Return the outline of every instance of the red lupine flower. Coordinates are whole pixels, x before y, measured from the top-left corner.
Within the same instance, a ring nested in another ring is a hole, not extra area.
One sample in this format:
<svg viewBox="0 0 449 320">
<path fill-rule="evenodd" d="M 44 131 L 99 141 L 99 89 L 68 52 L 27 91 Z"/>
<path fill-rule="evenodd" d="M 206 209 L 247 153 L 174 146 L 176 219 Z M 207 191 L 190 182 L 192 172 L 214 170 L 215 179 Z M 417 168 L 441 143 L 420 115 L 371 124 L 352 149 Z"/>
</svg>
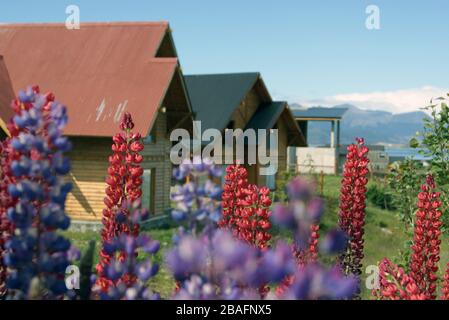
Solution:
<svg viewBox="0 0 449 320">
<path fill-rule="evenodd" d="M 365 208 L 367 176 L 369 172 L 368 167 L 369 162 L 367 155 L 369 150 L 364 144 L 364 139 L 358 138 L 355 144 L 348 146 L 346 160 L 344 167 L 340 198 L 339 226 L 348 235 L 348 246 L 346 251 L 340 256 L 340 262 L 344 272 L 347 274 L 353 274 L 357 276 L 361 275 L 361 269 L 363 256 L 364 240 Z"/>
<path fill-rule="evenodd" d="M 125 113 L 121 123 L 120 127 L 123 132 L 116 134 L 113 139 L 112 151 L 115 153 L 109 157 L 108 177 L 105 179 L 108 186 L 105 191 L 106 195 L 103 203 L 107 206 L 103 211 L 103 228 L 101 235 L 103 243 L 103 247 L 100 253 L 100 261 L 96 268 L 98 273 L 97 285 L 105 292 L 112 283 L 105 275 L 105 271 L 110 262 L 113 257 L 108 252 L 106 248 L 115 238 L 122 234 L 128 234 L 134 236 L 139 235 L 139 225 L 135 223 L 118 223 L 117 219 L 120 214 L 128 219 L 130 213 L 127 206 L 140 200 L 143 169 L 139 165 L 143 158 L 138 153 L 143 149 L 143 145 L 141 141 L 141 135 L 132 133 L 131 130 L 134 126 L 130 113 Z M 120 279 L 126 283 L 132 283 L 134 279 L 125 275 L 124 279 Z M 123 251 L 119 259 L 124 260 L 125 254 Z"/>
<path fill-rule="evenodd" d="M 5 248 L 4 246 L 6 242 L 10 237 L 13 232 L 13 226 L 7 217 L 6 213 L 6 209 L 12 205 L 14 201 L 9 194 L 7 189 L 9 184 L 14 182 L 14 176 L 11 174 L 9 153 L 11 152 L 9 144 L 11 139 L 7 138 L 6 140 L 0 143 L 0 298 L 6 294 L 6 289 L 5 280 L 6 282 L 7 269 L 3 262 Z"/>
<path fill-rule="evenodd" d="M 318 249 L 319 229 L 319 225 L 311 225 L 310 228 L 311 232 L 310 234 L 308 247 L 306 250 L 302 250 L 299 248 L 295 248 L 295 255 L 298 261 L 298 264 L 302 266 L 307 265 L 305 264 L 316 262 L 318 257 Z"/>
<path fill-rule="evenodd" d="M 377 298 L 383 300 L 425 300 L 426 296 L 419 288 L 413 278 L 405 273 L 403 269 L 399 267 L 386 258 L 383 259 L 379 265 L 379 288 L 374 290 L 373 291 L 373 295 Z"/>
<path fill-rule="evenodd" d="M 130 145 L 130 147 L 131 151 L 138 152 L 142 151 L 144 147 L 142 142 L 140 141 L 136 141 L 134 142 Z M 141 139 L 139 138 L 133 138 L 136 139 Z"/>
<path fill-rule="evenodd" d="M 449 262 L 446 267 L 446 269 L 443 281 L 441 297 L 442 300 L 449 300 Z"/>
<path fill-rule="evenodd" d="M 272 203 L 270 196 L 270 190 L 265 187 L 259 187 L 248 183 L 247 176 L 247 170 L 238 164 L 231 165 L 226 168 L 225 182 L 222 195 L 222 209 L 223 217 L 217 224 L 223 228 L 229 228 L 235 237 L 251 244 L 261 249 L 268 248 L 268 242 L 272 237 L 269 231 L 271 227 L 271 223 L 269 220 L 271 213 L 269 209 Z M 262 298 L 266 296 L 269 291 L 269 287 L 264 285 L 259 288 L 259 293 Z"/>
<path fill-rule="evenodd" d="M 310 228 L 311 231 L 308 243 L 308 248 L 305 250 L 301 250 L 298 246 L 293 246 L 293 250 L 298 264 L 298 266 L 304 266 L 310 263 L 315 263 L 318 258 L 318 249 L 319 229 L 319 225 L 311 225 Z M 294 281 L 294 275 L 290 275 L 285 277 L 279 286 L 276 287 L 275 292 L 276 296 L 282 297 Z"/>
<path fill-rule="evenodd" d="M 440 241 L 442 223 L 440 219 L 442 213 L 439 209 L 442 204 L 440 200 L 440 193 L 435 191 L 436 187 L 433 177 L 429 174 L 426 179 L 426 183 L 421 186 L 421 191 L 418 196 L 416 217 L 415 222 L 413 243 L 411 247 L 412 253 L 410 258 L 409 275 L 405 274 L 402 269 L 399 269 L 386 259 L 386 262 L 380 267 L 387 268 L 394 269 L 394 267 L 399 270 L 393 270 L 393 274 L 397 274 L 397 278 L 389 278 L 383 275 L 381 268 L 380 281 L 380 289 L 373 293 L 379 298 L 389 299 L 393 297 L 396 299 L 436 299 L 436 288 L 438 277 L 437 277 L 441 240 Z M 447 300 L 449 297 L 449 265 L 443 280 L 442 293 L 442 299 Z M 402 278 L 402 282 L 397 280 Z"/>
<path fill-rule="evenodd" d="M 266 248 L 271 237 L 269 230 L 271 226 L 269 219 L 271 212 L 269 208 L 272 202 L 269 196 L 270 190 L 265 187 L 259 187 L 248 183 L 247 178 L 247 172 L 245 168 L 237 164 L 228 166 L 226 170 L 225 181 L 222 197 L 223 217 L 219 222 L 219 226 L 230 228 L 235 236 L 240 239 L 250 243 L 262 249 Z"/>
<path fill-rule="evenodd" d="M 226 168 L 225 183 L 223 187 L 222 199 L 223 217 L 218 223 L 220 227 L 229 227 L 232 229 L 235 225 L 235 217 L 239 215 L 241 210 L 240 206 L 237 204 L 241 204 L 245 196 L 245 194 L 241 191 L 248 186 L 247 173 L 246 169 L 238 165 L 231 165 Z"/>
<path fill-rule="evenodd" d="M 411 246 L 412 252 L 410 263 L 410 275 L 414 280 L 423 294 L 429 299 L 436 299 L 435 292 L 436 288 L 437 274 L 441 240 L 440 241 L 442 223 L 440 219 L 442 213 L 439 209 L 441 205 L 440 197 L 440 193 L 435 191 L 436 186 L 432 176 L 428 175 L 425 184 L 421 186 L 421 191 L 418 196 L 417 210 L 414 231 L 413 245 Z"/>
</svg>

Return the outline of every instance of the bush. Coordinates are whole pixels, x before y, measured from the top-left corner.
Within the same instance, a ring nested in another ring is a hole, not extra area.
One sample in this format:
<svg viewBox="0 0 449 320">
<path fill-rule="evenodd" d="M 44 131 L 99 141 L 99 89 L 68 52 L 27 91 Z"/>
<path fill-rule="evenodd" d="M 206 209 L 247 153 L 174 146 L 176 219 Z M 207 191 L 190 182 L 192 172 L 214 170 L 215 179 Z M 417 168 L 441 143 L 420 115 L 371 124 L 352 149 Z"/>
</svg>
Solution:
<svg viewBox="0 0 449 320">
<path fill-rule="evenodd" d="M 276 181 L 276 190 L 274 193 L 274 197 L 273 202 L 277 202 L 286 203 L 288 200 L 287 190 L 287 186 L 289 182 L 290 181 L 298 175 L 295 171 L 291 170 L 286 170 L 281 172 L 280 172 Z"/>
<path fill-rule="evenodd" d="M 381 185 L 375 184 L 369 184 L 367 192 L 367 197 L 370 202 L 374 205 L 382 209 L 389 210 L 393 210 L 397 209 L 394 198 L 393 194 L 389 188 Z"/>
</svg>

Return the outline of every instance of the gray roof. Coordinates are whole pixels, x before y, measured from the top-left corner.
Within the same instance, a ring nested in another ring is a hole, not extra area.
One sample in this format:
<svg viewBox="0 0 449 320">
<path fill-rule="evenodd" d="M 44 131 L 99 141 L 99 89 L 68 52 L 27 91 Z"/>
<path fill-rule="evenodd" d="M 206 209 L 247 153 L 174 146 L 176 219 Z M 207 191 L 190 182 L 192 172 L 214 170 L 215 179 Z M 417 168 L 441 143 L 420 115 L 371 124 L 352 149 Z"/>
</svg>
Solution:
<svg viewBox="0 0 449 320">
<path fill-rule="evenodd" d="M 186 75 L 185 80 L 187 88 L 196 120 L 202 121 L 202 130 L 213 128 L 221 130 L 225 129 L 231 119 L 232 114 L 255 84 L 261 75 L 258 72 L 252 73 L 215 74 L 203 75 Z"/>
<path fill-rule="evenodd" d="M 297 119 L 300 118 L 314 118 L 318 119 L 322 118 L 341 119 L 344 114 L 347 110 L 346 108 L 333 108 L 315 107 L 311 107 L 313 108 L 303 109 L 292 109 L 293 116 Z"/>
<path fill-rule="evenodd" d="M 306 140 L 301 130 L 292 115 L 288 106 L 287 102 L 283 101 L 272 101 L 274 102 L 262 104 L 257 110 L 248 123 L 245 129 L 251 128 L 255 130 L 264 129 L 272 129 L 281 118 L 286 122 L 288 139 L 287 144 L 289 146 L 307 146 Z"/>
<path fill-rule="evenodd" d="M 273 128 L 276 123 L 287 105 L 287 102 L 280 102 L 276 101 L 271 103 L 262 105 L 259 107 L 253 116 L 248 123 L 246 128 L 251 128 L 256 130 L 261 129 L 269 129 Z"/>
</svg>

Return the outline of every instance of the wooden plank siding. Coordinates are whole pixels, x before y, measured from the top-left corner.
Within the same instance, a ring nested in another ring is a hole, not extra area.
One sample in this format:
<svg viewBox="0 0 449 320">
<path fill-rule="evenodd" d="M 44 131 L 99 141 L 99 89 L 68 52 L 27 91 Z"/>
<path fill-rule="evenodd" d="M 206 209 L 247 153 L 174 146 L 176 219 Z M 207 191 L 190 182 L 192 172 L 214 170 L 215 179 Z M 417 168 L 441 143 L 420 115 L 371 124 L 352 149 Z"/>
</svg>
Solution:
<svg viewBox="0 0 449 320">
<path fill-rule="evenodd" d="M 288 129 L 282 116 L 281 116 L 277 122 L 274 128 L 278 130 L 278 170 L 276 174 L 276 178 L 278 178 L 280 173 L 286 169 L 287 163 L 287 158 L 288 136 Z M 259 174 L 260 164 L 250 166 L 248 165 L 244 166 L 248 169 L 248 179 L 250 183 L 254 183 L 260 186 L 267 186 L 267 177 Z"/>
<path fill-rule="evenodd" d="M 167 136 L 167 113 L 159 113 L 154 125 L 156 137 L 155 143 L 145 143 L 145 147 L 141 154 L 143 155 L 144 159 L 142 163 L 143 169 L 155 169 L 156 174 L 154 196 L 155 194 L 155 203 L 154 201 L 155 212 L 150 214 L 156 214 L 156 215 L 164 213 L 166 209 L 170 207 L 170 200 L 169 202 L 172 171 L 172 165 L 169 156 L 171 144 Z"/>
<path fill-rule="evenodd" d="M 233 112 L 231 120 L 233 123 L 233 127 L 229 129 L 236 129 L 238 128 L 244 130 L 249 121 L 257 110 L 262 101 L 255 87 L 253 87 L 248 93 L 237 109 Z M 245 166 L 248 172 L 248 178 L 249 182 L 257 184 L 258 182 L 257 176 L 255 174 L 257 170 L 257 165 L 250 165 L 245 163 L 244 167 Z M 236 154 L 236 147 L 234 144 L 234 158 Z M 249 151 L 245 148 L 245 154 Z M 248 160 L 245 158 L 245 162 Z"/>
<path fill-rule="evenodd" d="M 102 217 L 102 211 L 105 206 L 103 202 L 105 195 L 105 190 L 107 186 L 105 180 L 107 176 L 108 158 L 112 153 L 111 149 L 112 139 L 108 138 L 72 137 L 73 149 L 68 155 L 71 160 L 72 168 L 67 180 L 73 183 L 73 188 L 67 199 L 66 208 L 68 215 L 75 220 L 100 221 Z M 145 169 L 156 169 L 155 187 L 155 211 L 151 214 L 159 214 L 163 213 L 165 209 L 169 207 L 169 197 L 171 177 L 171 164 L 169 158 L 170 141 L 167 140 L 166 129 L 166 115 L 160 112 L 155 123 L 156 143 L 145 143 L 145 147 L 141 154 L 145 157 L 141 165 Z"/>
<path fill-rule="evenodd" d="M 239 128 L 244 130 L 247 124 L 254 114 L 262 101 L 255 89 L 254 86 L 248 93 L 242 102 L 239 106 L 233 113 L 231 121 L 234 121 L 234 125 L 233 129 Z"/>
<path fill-rule="evenodd" d="M 73 144 L 73 149 L 68 155 L 71 161 L 71 170 L 67 179 L 72 183 L 72 190 L 67 197 L 66 206 L 67 212 L 72 219 L 79 220 L 101 220 L 102 215 L 102 211 L 104 207 L 103 201 L 105 194 L 106 185 L 105 180 L 107 175 L 108 161 L 108 157 L 111 153 L 111 144 L 112 140 L 109 138 L 96 138 L 72 137 L 70 139 Z"/>
<path fill-rule="evenodd" d="M 237 109 L 233 112 L 231 120 L 232 124 L 233 124 L 231 129 L 235 129 L 239 128 L 244 130 L 248 123 L 259 107 L 264 101 L 255 85 L 248 93 Z M 278 174 L 286 169 L 287 161 L 288 133 L 288 128 L 282 115 L 277 121 L 275 126 L 278 130 Z M 250 165 L 245 162 L 245 166 L 248 172 L 248 182 L 262 186 L 267 184 L 266 177 L 259 174 L 260 164 Z M 236 147 L 234 144 L 234 158 L 236 153 Z M 245 149 L 246 156 L 249 149 Z M 257 153 L 257 147 L 256 149 L 256 155 Z M 224 154 L 223 156 L 223 162 L 224 160 Z"/>
</svg>

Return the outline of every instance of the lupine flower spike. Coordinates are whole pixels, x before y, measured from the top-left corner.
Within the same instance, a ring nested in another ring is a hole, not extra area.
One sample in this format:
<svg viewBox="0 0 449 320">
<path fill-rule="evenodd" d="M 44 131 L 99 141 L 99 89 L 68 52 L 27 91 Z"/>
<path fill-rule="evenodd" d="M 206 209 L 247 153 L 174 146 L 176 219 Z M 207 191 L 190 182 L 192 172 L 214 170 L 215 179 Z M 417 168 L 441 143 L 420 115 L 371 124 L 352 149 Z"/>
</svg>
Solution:
<svg viewBox="0 0 449 320">
<path fill-rule="evenodd" d="M 113 143 L 112 148 L 113 154 L 109 158 L 108 176 L 106 180 L 107 186 L 106 191 L 106 196 L 104 200 L 106 207 L 103 211 L 103 229 L 101 233 L 103 245 L 100 254 L 100 261 L 97 266 L 97 271 L 98 275 L 97 284 L 103 292 L 107 292 L 109 288 L 113 283 L 107 276 L 105 272 L 113 257 L 112 251 L 107 248 L 115 239 L 125 235 L 128 235 L 136 237 L 139 233 L 139 223 L 130 217 L 140 204 L 142 178 L 143 170 L 140 165 L 143 159 L 140 153 L 144 147 L 139 133 L 133 133 L 134 124 L 129 113 L 125 113 L 120 124 L 120 128 L 122 132 L 116 134 L 113 138 Z M 125 251 L 121 251 L 119 259 L 122 261 L 126 260 L 127 256 Z M 129 277 L 126 281 L 133 282 L 135 278 Z"/>
<path fill-rule="evenodd" d="M 378 277 L 379 285 L 378 289 L 373 290 L 373 296 L 380 300 L 425 300 L 426 296 L 421 291 L 413 278 L 406 274 L 403 269 L 399 267 L 386 258 L 384 258 L 379 265 L 379 275 Z"/>
<path fill-rule="evenodd" d="M 294 247 L 295 255 L 298 261 L 298 264 L 303 266 L 309 263 L 316 262 L 318 257 L 318 249 L 319 229 L 319 225 L 314 224 L 310 226 L 310 236 L 307 249 L 302 249 L 296 246 Z"/>
<path fill-rule="evenodd" d="M 236 165 L 231 165 L 226 168 L 224 191 L 222 196 L 223 218 L 219 221 L 219 225 L 224 228 L 229 228 L 235 237 L 261 249 L 268 248 L 268 242 L 272 237 L 269 231 L 271 224 L 269 220 L 271 213 L 269 209 L 272 203 L 270 196 L 270 190 L 265 187 L 259 187 L 252 184 L 248 184 L 247 177 L 247 170 L 238 164 Z M 261 296 L 265 296 L 270 289 L 263 285 L 259 290 Z"/>
<path fill-rule="evenodd" d="M 259 187 L 252 184 L 248 184 L 247 177 L 247 170 L 243 167 L 237 164 L 228 166 L 226 170 L 225 183 L 222 197 L 223 217 L 219 222 L 219 226 L 229 228 L 236 237 L 262 249 L 268 247 L 268 242 L 272 237 L 269 231 L 271 224 L 269 220 L 271 213 L 269 209 L 272 203 L 270 196 L 270 190 L 265 187 Z"/>
<path fill-rule="evenodd" d="M 436 299 L 436 294 L 437 276 L 441 239 L 440 241 L 442 223 L 441 218 L 442 213 L 439 209 L 442 203 L 440 199 L 440 193 L 435 191 L 436 187 L 433 177 L 428 174 L 425 184 L 421 186 L 421 191 L 418 196 L 417 209 L 414 230 L 414 235 L 410 265 L 410 275 L 415 281 L 422 293 L 425 293 L 427 299 Z"/>
<path fill-rule="evenodd" d="M 426 179 L 426 183 L 421 186 L 421 191 L 418 196 L 418 200 L 417 205 L 418 209 L 416 213 L 413 243 L 411 247 L 412 253 L 410 259 L 409 274 L 407 274 L 401 269 L 385 258 L 380 265 L 380 288 L 372 293 L 379 299 L 406 299 L 433 300 L 437 298 L 436 294 L 438 265 L 440 258 L 441 233 L 442 221 L 440 220 L 442 213 L 440 210 L 442 203 L 440 199 L 440 193 L 436 191 L 436 186 L 432 175 L 428 175 Z M 445 300 L 449 298 L 449 266 L 444 277 L 442 287 L 442 299 Z"/>
<path fill-rule="evenodd" d="M 159 294 L 152 291 L 148 285 L 148 281 L 156 275 L 159 269 L 159 265 L 153 261 L 154 255 L 159 251 L 160 243 L 143 234 L 129 234 L 123 233 L 104 245 L 103 250 L 112 257 L 105 269 L 104 276 L 113 285 L 109 285 L 107 290 L 103 290 L 99 292 L 99 298 L 106 300 L 151 300 L 160 299 Z M 128 223 L 138 224 L 148 218 L 148 210 L 136 207 L 128 209 L 132 213 L 128 219 L 119 223 L 130 224 Z M 146 258 L 138 261 L 137 258 L 139 252 L 147 254 Z"/>
<path fill-rule="evenodd" d="M 442 288 L 441 297 L 442 300 L 449 300 L 449 262 L 446 267 L 446 270 L 444 275 Z"/>
<path fill-rule="evenodd" d="M 71 149 L 71 143 L 61 133 L 67 121 L 66 108 L 56 102 L 52 94 L 41 95 L 37 86 L 21 92 L 13 105 L 15 115 L 8 127 L 11 134 L 10 148 L 8 155 L 12 179 L 8 187 L 8 192 L 12 200 L 7 211 L 7 217 L 14 227 L 14 232 L 5 244 L 4 262 L 8 269 L 7 279 L 8 297 L 12 299 L 52 299 L 61 298 L 67 291 L 64 278 L 66 268 L 72 258 L 69 241 L 57 233 L 58 230 L 67 230 L 71 221 L 65 213 L 65 199 L 72 185 L 64 181 L 64 177 L 70 170 L 69 160 L 63 154 Z"/>
<path fill-rule="evenodd" d="M 13 205 L 15 201 L 11 197 L 8 192 L 8 184 L 14 183 L 15 179 L 10 170 L 10 160 L 9 156 L 10 150 L 10 139 L 9 137 L 0 143 L 0 299 L 7 294 L 6 281 L 7 269 L 4 263 L 5 245 L 13 233 L 13 226 L 7 215 L 7 208 Z"/>
<path fill-rule="evenodd" d="M 222 200 L 223 214 L 222 218 L 218 223 L 220 227 L 228 227 L 232 229 L 236 227 L 236 221 L 239 216 L 242 209 L 240 202 L 246 195 L 241 191 L 248 186 L 247 174 L 247 170 L 243 167 L 237 164 L 238 165 L 230 165 L 226 167 L 226 174 L 224 178 L 225 182 L 223 186 Z"/>
<path fill-rule="evenodd" d="M 365 214 L 366 200 L 366 185 L 368 181 L 367 176 L 369 172 L 368 167 L 369 161 L 367 155 L 369 150 L 364 144 L 364 140 L 358 137 L 355 144 L 348 146 L 346 160 L 344 167 L 340 198 L 339 226 L 348 235 L 348 243 L 346 251 L 340 257 L 340 263 L 343 270 L 346 274 L 352 274 L 358 277 L 361 275 L 362 259 L 363 259 Z"/>
</svg>

